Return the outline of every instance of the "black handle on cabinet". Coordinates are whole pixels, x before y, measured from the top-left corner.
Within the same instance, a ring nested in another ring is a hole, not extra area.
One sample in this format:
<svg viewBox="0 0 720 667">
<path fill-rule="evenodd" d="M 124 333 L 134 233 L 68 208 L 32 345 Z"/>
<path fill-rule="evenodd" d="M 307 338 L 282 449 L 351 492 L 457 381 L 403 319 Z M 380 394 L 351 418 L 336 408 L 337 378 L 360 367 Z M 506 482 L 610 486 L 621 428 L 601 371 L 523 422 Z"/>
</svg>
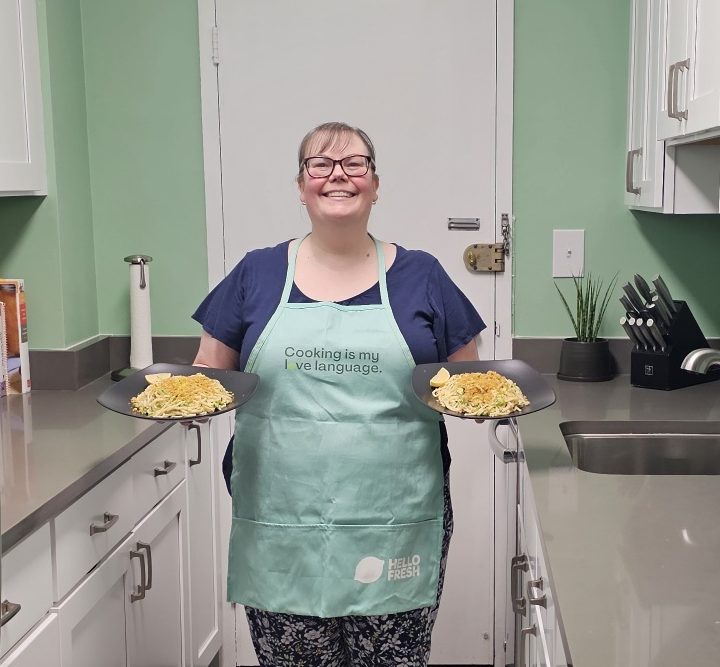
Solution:
<svg viewBox="0 0 720 667">
<path fill-rule="evenodd" d="M 176 466 L 176 462 L 165 460 L 162 466 L 156 466 L 153 473 L 155 477 L 169 474 Z"/>
<path fill-rule="evenodd" d="M 153 573 L 152 558 L 151 548 L 150 544 L 138 542 L 136 546 L 138 551 L 142 550 L 146 550 L 147 566 L 147 582 L 144 590 L 149 591 L 152 587 L 152 577 Z"/>
<path fill-rule="evenodd" d="M 141 582 L 137 587 L 135 592 L 131 593 L 130 597 L 131 603 L 144 599 L 147 588 L 147 577 L 146 564 L 144 554 L 137 550 L 130 550 L 130 559 L 137 558 L 140 560 L 141 576 Z"/>
<path fill-rule="evenodd" d="M 187 428 L 196 430 L 197 442 L 197 459 L 189 459 L 189 465 L 192 466 L 200 464 L 202 461 L 202 451 L 201 430 L 199 425 L 193 423 Z"/>
<path fill-rule="evenodd" d="M 0 627 L 5 625 L 9 621 L 21 610 L 21 605 L 18 603 L 13 603 L 6 599 L 0 603 Z"/>
<path fill-rule="evenodd" d="M 100 525 L 93 523 L 90 526 L 90 536 L 100 533 L 106 532 L 118 521 L 119 515 L 108 513 L 110 512 L 105 512 L 103 516 L 104 523 Z"/>
</svg>

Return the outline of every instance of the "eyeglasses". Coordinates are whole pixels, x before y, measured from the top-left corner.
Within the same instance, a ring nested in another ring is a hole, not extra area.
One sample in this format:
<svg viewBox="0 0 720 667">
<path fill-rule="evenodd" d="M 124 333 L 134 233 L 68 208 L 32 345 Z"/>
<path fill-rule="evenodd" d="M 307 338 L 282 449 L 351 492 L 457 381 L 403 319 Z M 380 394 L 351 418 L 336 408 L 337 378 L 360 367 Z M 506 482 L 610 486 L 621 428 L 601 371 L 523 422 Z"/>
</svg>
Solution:
<svg viewBox="0 0 720 667">
<path fill-rule="evenodd" d="M 348 176 L 364 176 L 368 171 L 373 162 L 369 156 L 359 155 L 351 155 L 338 160 L 323 156 L 314 156 L 306 158 L 303 162 L 308 174 L 312 178 L 324 178 L 330 176 L 334 169 L 336 164 L 339 164 L 344 173 Z"/>
</svg>

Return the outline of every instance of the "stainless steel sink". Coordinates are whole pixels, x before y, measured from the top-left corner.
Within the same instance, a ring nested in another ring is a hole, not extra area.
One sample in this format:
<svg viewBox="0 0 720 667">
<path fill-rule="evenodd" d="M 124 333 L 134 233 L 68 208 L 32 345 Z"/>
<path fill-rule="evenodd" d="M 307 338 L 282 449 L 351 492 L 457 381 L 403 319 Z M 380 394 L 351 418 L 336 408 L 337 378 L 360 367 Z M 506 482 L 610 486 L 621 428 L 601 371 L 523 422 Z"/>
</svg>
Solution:
<svg viewBox="0 0 720 667">
<path fill-rule="evenodd" d="M 559 424 L 575 467 L 591 473 L 634 475 L 720 475 L 720 422 L 632 421 L 572 421 Z"/>
</svg>

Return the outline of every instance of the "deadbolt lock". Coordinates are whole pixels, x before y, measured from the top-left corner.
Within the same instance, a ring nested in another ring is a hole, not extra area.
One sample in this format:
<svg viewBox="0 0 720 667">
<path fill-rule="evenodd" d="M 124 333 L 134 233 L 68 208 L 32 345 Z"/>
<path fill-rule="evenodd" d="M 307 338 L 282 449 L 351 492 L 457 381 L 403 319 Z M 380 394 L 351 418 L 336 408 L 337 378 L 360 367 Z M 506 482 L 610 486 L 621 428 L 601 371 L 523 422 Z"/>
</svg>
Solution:
<svg viewBox="0 0 720 667">
<path fill-rule="evenodd" d="M 493 244 L 474 244 L 467 247 L 463 253 L 463 257 L 466 268 L 472 272 L 502 272 L 505 268 L 505 245 L 501 243 Z"/>
</svg>

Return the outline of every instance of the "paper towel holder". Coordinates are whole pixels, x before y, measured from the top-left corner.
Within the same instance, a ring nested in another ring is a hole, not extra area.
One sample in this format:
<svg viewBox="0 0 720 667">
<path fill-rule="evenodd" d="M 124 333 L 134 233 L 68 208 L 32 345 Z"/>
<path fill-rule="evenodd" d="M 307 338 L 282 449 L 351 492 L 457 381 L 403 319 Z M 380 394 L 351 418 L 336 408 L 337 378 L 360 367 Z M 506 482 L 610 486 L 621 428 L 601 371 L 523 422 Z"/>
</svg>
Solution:
<svg viewBox="0 0 720 667">
<path fill-rule="evenodd" d="M 144 291 L 147 287 L 147 282 L 145 274 L 145 264 L 151 263 L 153 259 L 150 255 L 137 254 L 124 257 L 125 262 L 132 265 L 139 265 L 140 267 L 139 289 Z M 111 372 L 111 379 L 114 381 L 119 381 L 132 374 L 140 369 L 129 367 L 128 368 L 118 369 Z M 132 346 L 132 337 L 131 339 L 131 348 Z"/>
</svg>

